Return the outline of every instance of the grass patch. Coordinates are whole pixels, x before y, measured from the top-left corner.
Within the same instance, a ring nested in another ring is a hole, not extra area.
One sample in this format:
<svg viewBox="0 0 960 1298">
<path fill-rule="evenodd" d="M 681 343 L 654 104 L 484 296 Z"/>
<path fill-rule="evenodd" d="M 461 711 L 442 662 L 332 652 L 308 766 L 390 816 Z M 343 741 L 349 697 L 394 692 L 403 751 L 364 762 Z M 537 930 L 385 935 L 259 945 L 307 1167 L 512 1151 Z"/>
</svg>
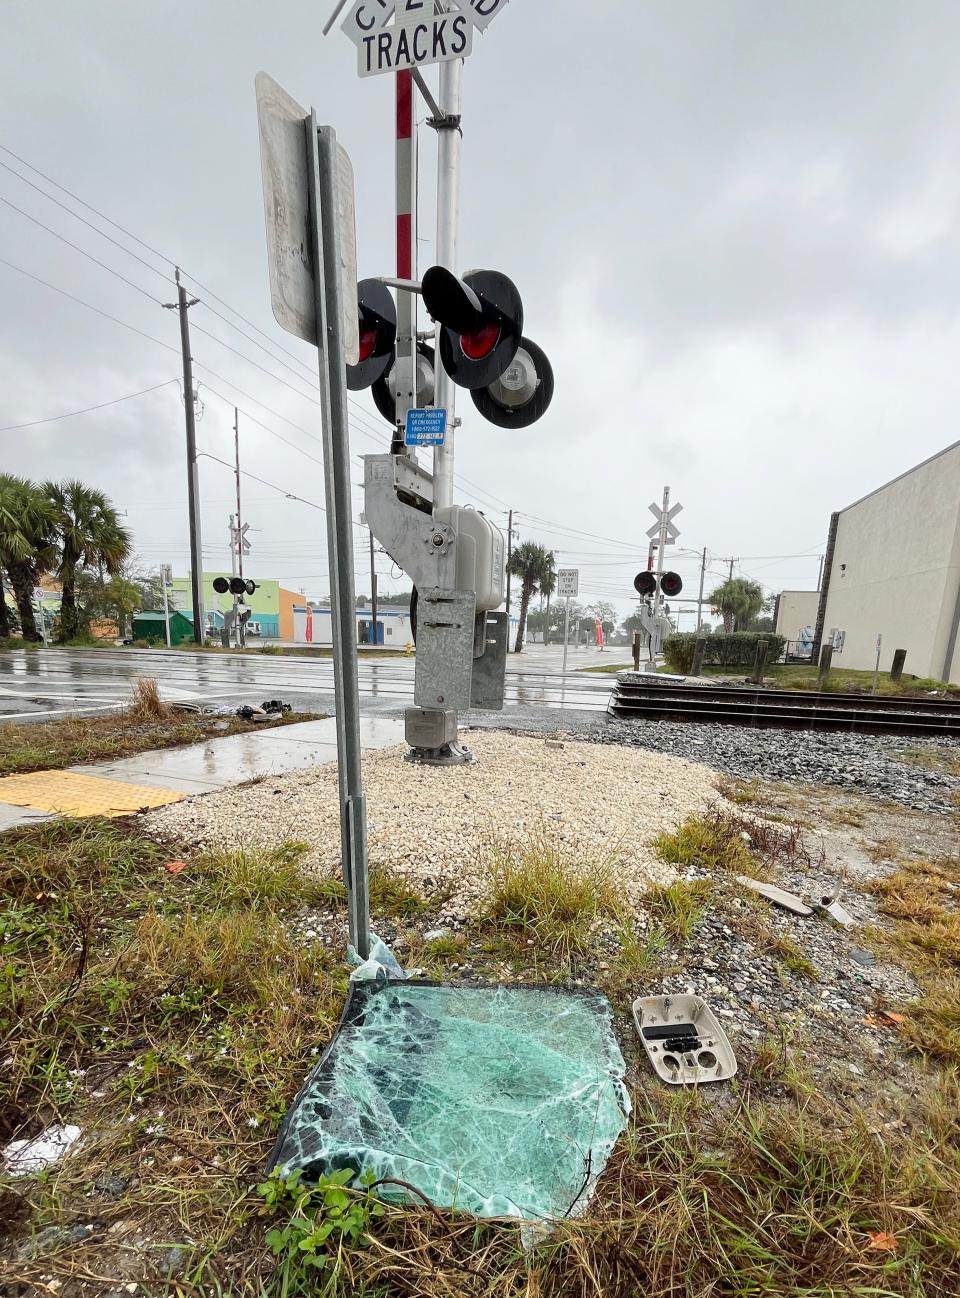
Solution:
<svg viewBox="0 0 960 1298">
<path fill-rule="evenodd" d="M 712 884 L 707 880 L 698 879 L 694 880 L 679 880 L 669 885 L 656 887 L 647 892 L 645 900 L 650 914 L 667 937 L 679 942 L 687 940 L 706 912 L 713 890 Z"/>
<path fill-rule="evenodd" d="M 164 711 L 160 716 L 129 709 L 123 711 L 72 717 L 26 724 L 12 722 L 0 723 L 0 775 L 52 769 L 198 742 L 227 735 L 242 733 L 316 719 L 317 713 L 287 713 L 256 724 L 237 717 L 209 717 L 175 711 L 160 703 Z"/>
<path fill-rule="evenodd" d="M 923 768 L 956 776 L 960 774 L 960 748 L 945 748 L 930 746 L 913 745 L 905 748 L 895 755 L 900 761 Z"/>
<path fill-rule="evenodd" d="M 928 695 L 934 692 L 953 695 L 960 691 L 960 687 L 937 680 L 904 674 L 899 683 L 891 681 L 888 674 L 880 672 L 877 685 L 877 694 L 887 696 L 913 696 Z M 805 691 L 817 689 L 817 668 L 813 665 L 776 663 L 764 668 L 764 683 L 771 688 Z M 824 687 L 827 692 L 858 694 L 872 694 L 875 674 L 870 670 L 864 671 L 836 668 L 829 673 Z M 745 682 L 751 665 L 745 664 L 739 667 L 704 665 L 703 675 L 723 677 L 737 683 Z"/>
<path fill-rule="evenodd" d="M 804 837 L 801 824 L 796 821 L 775 823 L 768 819 L 742 815 L 724 808 L 715 808 L 705 814 L 687 819 L 675 832 L 662 833 L 651 844 L 664 861 L 684 868 L 698 870 L 713 876 L 742 873 L 767 882 L 771 878 L 769 864 L 815 868 L 822 863 L 823 848 L 812 854 Z"/>
<path fill-rule="evenodd" d="M 922 996 L 900 1007 L 906 1018 L 901 1034 L 910 1045 L 932 1059 L 960 1068 L 960 911 L 957 904 L 960 893 L 960 868 L 955 861 L 908 863 L 892 874 L 867 885 L 878 899 L 878 909 L 895 922 L 892 932 L 873 930 L 870 937 L 885 955 L 893 954 L 915 975 L 923 990 Z"/>
<path fill-rule="evenodd" d="M 0 978 L 1 1138 L 33 1134 L 56 1117 L 83 1126 L 84 1142 L 42 1177 L 0 1180 L 0 1234 L 9 1236 L 0 1288 L 23 1294 L 101 1289 L 216 1298 L 493 1298 L 707 1298 L 921 1298 L 947 1298 L 960 1290 L 960 1095 L 956 1075 L 918 1075 L 906 1110 L 834 1099 L 801 1076 L 795 1060 L 804 1047 L 784 1029 L 745 1051 L 741 1080 L 721 1090 L 675 1093 L 645 1082 L 634 1096 L 634 1113 L 582 1218 L 560 1221 L 541 1244 L 524 1250 L 515 1225 L 425 1207 L 382 1205 L 331 1177 L 315 1190 L 261 1175 L 280 1118 L 329 1036 L 344 995 L 346 974 L 318 944 L 300 945 L 286 922 L 331 889 L 299 870 L 302 846 L 268 852 L 185 854 L 183 872 L 168 873 L 169 852 L 122 823 L 57 821 L 0 836 L 0 912 L 4 926 Z M 584 874 L 543 839 L 497 853 L 491 863 L 492 903 L 514 921 L 510 933 L 553 942 L 555 967 L 598 919 L 618 917 L 618 894 L 607 875 Z M 622 928 L 622 967 L 640 978 L 659 961 L 668 938 L 659 927 L 645 934 Z M 93 1226 L 82 1244 L 50 1244 L 34 1258 L 16 1255 L 23 1240 L 80 1223 Z M 910 1020 L 935 1043 L 960 1030 L 931 992 L 930 1020 Z M 465 937 L 445 934 L 424 946 L 436 963 L 463 958 Z M 116 1178 L 119 1190 L 100 1189 L 102 1177 Z M 167 1275 L 176 1248 L 179 1271 Z"/>
<path fill-rule="evenodd" d="M 530 941 L 540 950 L 551 953 L 563 964 L 568 964 L 574 953 L 582 953 L 587 947 L 594 922 L 600 917 L 617 915 L 622 903 L 611 859 L 605 858 L 586 864 L 569 860 L 561 848 L 544 833 L 535 834 L 520 846 L 502 845 L 494 847 L 488 869 L 489 887 L 485 918 L 488 924 L 504 930 L 515 938 Z"/>
</svg>

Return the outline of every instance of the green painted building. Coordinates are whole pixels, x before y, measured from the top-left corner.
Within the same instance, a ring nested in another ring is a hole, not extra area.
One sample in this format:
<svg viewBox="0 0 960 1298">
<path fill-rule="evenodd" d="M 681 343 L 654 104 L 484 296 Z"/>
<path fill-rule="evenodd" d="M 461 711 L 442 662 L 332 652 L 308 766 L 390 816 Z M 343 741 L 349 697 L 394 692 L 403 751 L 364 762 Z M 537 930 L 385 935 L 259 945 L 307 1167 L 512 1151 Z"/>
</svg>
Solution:
<svg viewBox="0 0 960 1298">
<path fill-rule="evenodd" d="M 132 626 L 134 639 L 165 646 L 166 640 L 163 611 L 159 612 L 142 612 L 134 616 Z M 193 618 L 177 610 L 170 609 L 170 641 L 172 647 L 193 640 Z"/>
<path fill-rule="evenodd" d="M 254 594 L 245 596 L 245 601 L 251 612 L 248 634 L 258 635 L 263 639 L 280 639 L 280 586 L 277 580 L 256 578 L 257 589 Z M 212 583 L 216 577 L 224 576 L 229 580 L 231 573 L 205 572 L 203 576 L 203 599 L 208 627 L 212 624 L 218 630 L 222 625 L 222 614 L 233 607 L 233 596 L 228 593 L 221 595 L 214 591 Z M 192 598 L 190 577 L 174 577 L 170 593 L 171 603 L 178 609 L 190 612 Z"/>
</svg>

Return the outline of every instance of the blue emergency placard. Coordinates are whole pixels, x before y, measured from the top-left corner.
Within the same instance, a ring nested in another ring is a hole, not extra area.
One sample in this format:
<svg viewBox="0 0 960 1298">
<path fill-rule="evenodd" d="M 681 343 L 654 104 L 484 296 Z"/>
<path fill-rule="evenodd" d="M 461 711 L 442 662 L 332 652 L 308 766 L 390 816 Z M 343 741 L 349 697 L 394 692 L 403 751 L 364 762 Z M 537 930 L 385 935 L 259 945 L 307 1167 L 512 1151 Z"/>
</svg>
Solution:
<svg viewBox="0 0 960 1298">
<path fill-rule="evenodd" d="M 434 446 L 443 445 L 446 431 L 447 413 L 446 409 L 414 408 L 407 412 L 404 442 L 408 446 Z"/>
</svg>

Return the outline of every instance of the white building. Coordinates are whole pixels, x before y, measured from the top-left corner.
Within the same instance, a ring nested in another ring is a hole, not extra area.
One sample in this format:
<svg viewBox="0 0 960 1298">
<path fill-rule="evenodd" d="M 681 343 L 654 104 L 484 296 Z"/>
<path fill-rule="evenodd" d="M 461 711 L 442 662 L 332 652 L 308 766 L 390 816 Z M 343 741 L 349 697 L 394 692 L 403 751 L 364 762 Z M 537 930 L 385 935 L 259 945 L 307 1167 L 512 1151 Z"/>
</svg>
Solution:
<svg viewBox="0 0 960 1298">
<path fill-rule="evenodd" d="M 876 665 L 878 636 L 882 638 L 880 654 L 881 668 L 888 671 L 895 649 L 906 649 L 905 671 L 915 675 L 960 683 L 960 656 L 957 643 L 960 620 L 960 445 L 959 441 L 831 516 L 814 644 L 833 642 L 837 666 L 870 671 Z"/>
<path fill-rule="evenodd" d="M 783 636 L 792 644 L 812 643 L 821 593 L 814 590 L 783 590 L 777 598 L 775 632 Z"/>
<path fill-rule="evenodd" d="M 408 609 L 403 608 L 377 607 L 377 633 L 375 639 L 372 630 L 372 614 L 370 610 L 356 610 L 357 645 L 377 645 L 402 650 L 414 644 Z M 293 608 L 293 630 L 295 643 L 318 645 L 322 647 L 331 647 L 333 643 L 331 615 L 331 608 L 295 604 Z"/>
</svg>

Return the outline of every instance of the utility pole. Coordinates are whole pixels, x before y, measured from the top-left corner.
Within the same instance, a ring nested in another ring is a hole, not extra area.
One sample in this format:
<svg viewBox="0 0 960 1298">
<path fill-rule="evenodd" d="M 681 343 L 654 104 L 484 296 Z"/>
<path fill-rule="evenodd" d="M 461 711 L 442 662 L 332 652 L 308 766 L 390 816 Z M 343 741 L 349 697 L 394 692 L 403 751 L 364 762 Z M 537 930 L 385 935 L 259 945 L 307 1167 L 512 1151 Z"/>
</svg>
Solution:
<svg viewBox="0 0 960 1298">
<path fill-rule="evenodd" d="M 702 618 L 703 598 L 707 552 L 707 548 L 703 547 L 700 573 L 696 631 L 699 635 L 702 625 Z"/>
<path fill-rule="evenodd" d="M 508 617 L 511 609 L 511 571 L 510 566 L 512 555 L 513 529 L 512 521 L 513 519 L 513 508 L 508 511 L 508 533 L 507 550 L 506 573 L 506 597 L 505 606 Z"/>
<path fill-rule="evenodd" d="M 241 482 L 239 448 L 239 425 L 238 408 L 235 407 L 234 437 L 235 445 L 236 520 L 236 533 L 237 575 L 243 579 L 243 535 L 241 513 Z M 237 596 L 234 600 L 234 607 L 237 614 L 237 642 L 238 648 L 245 646 L 245 622 L 240 622 Z"/>
<path fill-rule="evenodd" d="M 197 461 L 193 377 L 188 316 L 188 309 L 200 300 L 196 298 L 188 298 L 180 279 L 180 271 L 178 266 L 174 271 L 178 294 L 178 303 L 163 304 L 165 308 L 179 311 L 183 373 L 186 434 L 189 527 L 190 535 L 192 605 L 195 643 L 203 646 L 205 633 L 205 614 L 203 604 L 203 578 L 198 466 Z"/>
<path fill-rule="evenodd" d="M 818 593 L 821 590 L 824 560 L 824 556 L 822 553 L 819 557 L 819 565 L 816 589 Z"/>
<path fill-rule="evenodd" d="M 728 581 L 733 581 L 733 571 L 735 560 L 733 556 L 729 560 L 729 564 Z"/>
</svg>

